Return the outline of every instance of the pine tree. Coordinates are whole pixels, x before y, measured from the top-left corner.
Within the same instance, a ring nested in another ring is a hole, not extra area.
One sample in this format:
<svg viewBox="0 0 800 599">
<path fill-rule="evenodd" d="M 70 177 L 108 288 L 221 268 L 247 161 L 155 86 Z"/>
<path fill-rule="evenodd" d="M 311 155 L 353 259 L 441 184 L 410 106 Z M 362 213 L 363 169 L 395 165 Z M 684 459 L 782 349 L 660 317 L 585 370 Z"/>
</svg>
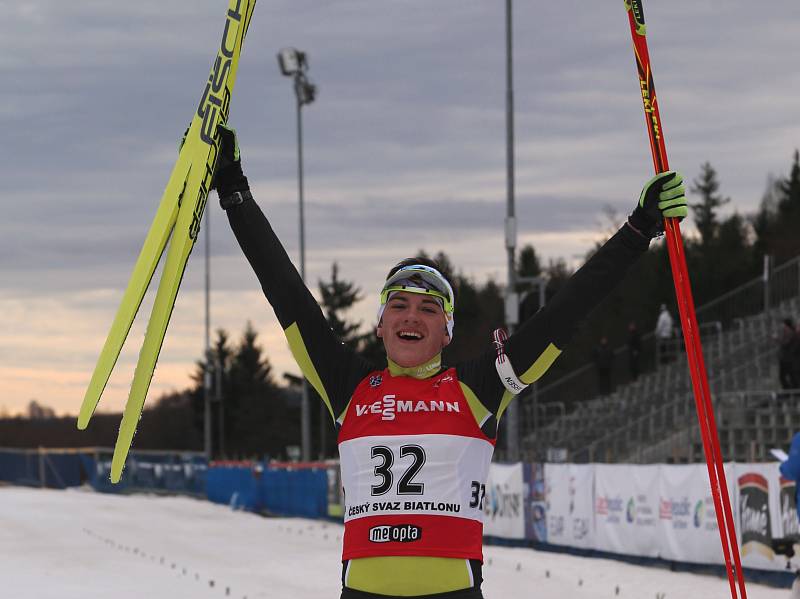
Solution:
<svg viewBox="0 0 800 599">
<path fill-rule="evenodd" d="M 299 443 L 299 421 L 297 415 L 290 410 L 281 391 L 275 384 L 272 377 L 272 367 L 257 340 L 257 333 L 249 321 L 241 341 L 231 357 L 228 388 L 231 398 L 236 398 L 237 407 L 235 412 L 226 404 L 226 420 L 231 420 L 231 434 L 227 437 L 226 448 L 229 454 L 245 457 L 261 456 L 265 453 L 275 456 L 282 456 L 287 445 Z"/>
<path fill-rule="evenodd" d="M 344 319 L 342 313 L 350 309 L 354 304 L 362 299 L 361 290 L 357 288 L 354 282 L 343 281 L 338 278 L 338 264 L 334 262 L 331 268 L 331 279 L 328 283 L 320 280 L 318 284 L 322 299 L 321 305 L 326 315 L 327 320 L 333 331 L 340 340 L 353 349 L 357 350 L 364 339 L 364 335 L 359 332 L 362 324 L 361 322 L 350 322 Z"/>
<path fill-rule="evenodd" d="M 782 217 L 795 217 L 800 215 L 800 153 L 797 149 L 794 154 L 794 159 L 789 176 L 785 179 L 779 181 L 777 188 L 780 195 L 778 202 L 778 209 Z"/>
<path fill-rule="evenodd" d="M 690 191 L 701 196 L 701 201 L 690 205 L 694 214 L 695 223 L 701 236 L 701 242 L 703 246 L 709 246 L 717 236 L 719 225 L 717 214 L 720 207 L 730 202 L 730 198 L 723 197 L 717 193 L 719 189 L 716 172 L 707 161 L 701 167 L 701 173 L 691 186 Z"/>
</svg>

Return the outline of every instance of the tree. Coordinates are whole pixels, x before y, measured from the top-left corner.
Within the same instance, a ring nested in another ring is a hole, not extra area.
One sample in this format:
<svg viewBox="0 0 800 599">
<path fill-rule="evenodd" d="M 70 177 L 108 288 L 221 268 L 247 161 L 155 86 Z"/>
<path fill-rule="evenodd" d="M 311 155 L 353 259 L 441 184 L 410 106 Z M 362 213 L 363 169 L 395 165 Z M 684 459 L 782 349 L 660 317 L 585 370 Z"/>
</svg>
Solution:
<svg viewBox="0 0 800 599">
<path fill-rule="evenodd" d="M 42 420 L 55 418 L 55 411 L 51 408 L 40 403 L 34 399 L 29 402 L 27 409 L 27 415 L 30 420 Z"/>
<path fill-rule="evenodd" d="M 800 152 L 795 150 L 793 163 L 788 177 L 779 181 L 777 188 L 780 195 L 778 202 L 778 210 L 781 216 L 786 217 L 795 217 L 800 215 Z"/>
<path fill-rule="evenodd" d="M 720 207 L 730 202 L 730 198 L 725 198 L 718 194 L 719 187 L 716 172 L 707 161 L 701 167 L 701 172 L 699 176 L 693 183 L 690 189 L 691 193 L 700 194 L 701 201 L 690 205 L 694 215 L 695 223 L 700 234 L 702 245 L 708 247 L 714 240 L 718 232 L 719 224 L 717 215 Z"/>
<path fill-rule="evenodd" d="M 527 244 L 520 250 L 516 265 L 516 276 L 528 278 L 533 277 L 538 277 L 542 275 L 542 269 L 540 260 L 533 245 Z M 524 321 L 535 313 L 541 308 L 539 300 L 539 295 L 537 287 L 529 282 L 522 282 L 517 285 L 517 292 L 521 294 L 521 298 L 519 310 L 519 317 L 520 321 Z"/>
<path fill-rule="evenodd" d="M 276 456 L 284 455 L 286 445 L 296 444 L 299 438 L 299 428 L 296 414 L 291 413 L 284 396 L 272 380 L 272 369 L 268 359 L 263 354 L 263 349 L 257 343 L 257 333 L 249 321 L 241 340 L 231 359 L 228 388 L 231 399 L 235 398 L 236 411 L 229 410 L 226 403 L 226 420 L 231 419 L 231 432 L 226 443 L 226 450 L 233 455 L 244 456 L 256 456 L 266 453 Z"/>
<path fill-rule="evenodd" d="M 800 154 L 796 150 L 789 175 L 784 178 L 770 178 L 759 211 L 753 219 L 753 227 L 757 237 L 755 245 L 758 257 L 767 254 L 774 256 L 778 263 L 788 260 L 800 253 L 800 237 L 796 234 L 800 226 Z"/>
<path fill-rule="evenodd" d="M 218 445 L 220 440 L 219 421 L 220 410 L 236 413 L 238 409 L 238 397 L 230 392 L 229 381 L 229 373 L 233 350 L 230 345 L 228 332 L 221 328 L 216 331 L 216 337 L 210 350 L 211 354 L 196 362 L 196 371 L 190 376 L 196 385 L 190 390 L 190 399 L 192 408 L 194 425 L 203 439 L 205 432 L 205 379 L 208 371 L 212 406 L 212 428 L 211 432 L 212 440 L 212 448 Z M 231 420 L 225 419 L 225 438 L 230 437 L 234 432 L 231 428 Z M 221 397 L 216 397 L 219 388 Z"/>
<path fill-rule="evenodd" d="M 359 332 L 362 322 L 350 322 L 344 319 L 342 313 L 350 309 L 354 304 L 362 299 L 361 291 L 353 282 L 343 281 L 338 278 L 338 264 L 334 262 L 331 268 L 331 278 L 330 282 L 319 281 L 319 287 L 322 298 L 321 304 L 326 315 L 327 320 L 333 331 L 341 341 L 353 349 L 358 350 L 365 336 Z"/>
</svg>

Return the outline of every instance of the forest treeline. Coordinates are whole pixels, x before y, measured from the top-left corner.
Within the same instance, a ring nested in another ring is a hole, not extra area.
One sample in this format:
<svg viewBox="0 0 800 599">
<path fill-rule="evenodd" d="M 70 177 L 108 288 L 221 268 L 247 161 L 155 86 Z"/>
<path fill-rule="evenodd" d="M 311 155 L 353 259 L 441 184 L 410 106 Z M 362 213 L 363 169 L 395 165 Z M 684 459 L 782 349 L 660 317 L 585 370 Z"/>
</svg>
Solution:
<svg viewBox="0 0 800 599">
<path fill-rule="evenodd" d="M 197 360 L 190 388 L 160 397 L 145 409 L 134 444 L 137 449 L 203 449 L 205 379 L 211 377 L 213 454 L 217 457 L 287 457 L 287 447 L 300 445 L 300 386 L 297 377 L 276 375 L 253 327 L 249 324 L 235 343 L 228 331 L 218 330 L 210 354 Z M 687 184 L 690 214 L 697 233 L 684 235 L 685 251 L 697 307 L 761 274 L 765 255 L 771 256 L 776 266 L 800 254 L 800 158 L 796 150 L 787 175 L 769 179 L 758 209 L 750 215 L 724 209 L 732 200 L 725 195 L 713 165 L 704 163 L 697 178 Z M 644 333 L 653 329 L 660 304 L 666 303 L 676 315 L 673 286 L 665 243 L 657 240 L 621 283 L 578 328 L 572 344 L 547 373 L 541 384 L 554 380 L 590 360 L 592 349 L 601 337 L 606 336 L 613 348 L 624 344 L 631 321 Z M 431 255 L 451 274 L 456 292 L 456 336 L 444 353 L 444 363 L 454 363 L 490 348 L 491 331 L 504 324 L 503 285 L 493 280 L 478 283 L 441 251 Z M 44 406 L 32 401 L 28 415 L 15 418 L 0 418 L 0 446 L 25 447 L 114 446 L 119 415 L 97 415 L 87 431 L 76 431 L 73 418 L 57 418 Z M 364 297 L 364 292 L 341 275 L 338 264 L 334 263 L 328 280 L 318 282 L 322 308 L 333 330 L 344 342 L 375 363 L 385 363 L 384 352 L 369 323 L 356 322 L 347 315 L 350 308 Z M 520 277 L 545 277 L 547 301 L 554 296 L 572 273 L 564 259 L 552 259 L 544 263 L 532 245 L 520 249 L 515 266 Z M 312 397 L 313 455 L 335 455 L 335 433 L 327 415 L 320 410 L 317 398 Z M 525 283 L 516 290 L 524 295 L 519 318 L 526 319 L 539 309 L 539 296 Z"/>
</svg>

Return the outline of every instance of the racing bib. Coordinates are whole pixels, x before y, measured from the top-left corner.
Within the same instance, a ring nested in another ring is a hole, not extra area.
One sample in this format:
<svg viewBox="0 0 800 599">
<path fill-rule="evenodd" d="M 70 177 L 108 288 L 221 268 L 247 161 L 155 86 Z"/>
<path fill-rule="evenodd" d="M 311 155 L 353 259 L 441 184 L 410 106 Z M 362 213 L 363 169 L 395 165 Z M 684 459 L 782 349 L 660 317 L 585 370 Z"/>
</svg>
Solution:
<svg viewBox="0 0 800 599">
<path fill-rule="evenodd" d="M 340 430 L 339 443 L 343 486 L 345 490 L 345 531 L 343 559 L 392 555 L 411 555 L 481 559 L 483 504 L 486 480 L 493 450 L 493 440 L 481 433 L 452 369 L 429 379 L 419 380 L 408 377 L 393 377 L 386 371 L 372 376 L 356 390 Z"/>
</svg>

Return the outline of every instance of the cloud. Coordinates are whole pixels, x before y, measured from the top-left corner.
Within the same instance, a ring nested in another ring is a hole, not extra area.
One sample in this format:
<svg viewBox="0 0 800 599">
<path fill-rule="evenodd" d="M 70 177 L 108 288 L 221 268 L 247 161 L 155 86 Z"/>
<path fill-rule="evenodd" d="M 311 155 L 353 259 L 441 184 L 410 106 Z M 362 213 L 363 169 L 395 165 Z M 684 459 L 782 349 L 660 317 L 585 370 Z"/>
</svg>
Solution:
<svg viewBox="0 0 800 599">
<path fill-rule="evenodd" d="M 333 260 L 342 262 L 342 274 L 369 291 L 377 287 L 389 264 L 420 249 L 447 251 L 457 265 L 474 277 L 504 279 L 503 224 L 506 188 L 504 15 L 501 4 L 458 1 L 379 3 L 357 0 L 293 2 L 278 0 L 258 4 L 240 65 L 230 121 L 236 126 L 254 193 L 292 256 L 297 256 L 296 124 L 291 83 L 279 74 L 275 54 L 280 47 L 295 46 L 309 52 L 311 79 L 320 87 L 317 102 L 303 109 L 309 281 L 327 277 Z M 0 106 L 5 153 L 0 165 L 4 213 L 0 223 L 0 305 L 15 316 L 0 317 L 5 401 L 21 407 L 32 397 L 71 407 L 82 375 L 86 381 L 176 157 L 178 142 L 200 96 L 220 33 L 222 6 L 217 0 L 64 3 L 57 0 L 33 0 L 9 7 L 10 17 L 0 22 L 0 74 L 6 84 Z M 573 0 L 554 4 L 514 2 L 516 190 L 520 243 L 531 242 L 542 255 L 576 260 L 598 239 L 603 205 L 625 214 L 652 170 L 624 7 Z M 785 174 L 800 135 L 796 112 L 800 75 L 793 60 L 800 27 L 800 5 L 794 0 L 771 2 L 769 11 L 750 3 L 676 2 L 647 4 L 648 36 L 670 160 L 691 180 L 707 160 L 718 170 L 722 192 L 734 199 L 728 209 L 745 212 L 756 208 L 768 173 Z M 211 194 L 214 322 L 238 332 L 253 317 L 281 369 L 292 367 L 279 330 Z M 190 261 L 153 390 L 183 385 L 202 347 L 203 234 Z M 371 298 L 356 309 L 367 323 L 375 310 Z M 135 350 L 119 367 L 129 370 L 137 357 Z M 115 396 L 124 397 L 124 373 Z M 30 371 L 41 368 L 39 388 Z"/>
</svg>

